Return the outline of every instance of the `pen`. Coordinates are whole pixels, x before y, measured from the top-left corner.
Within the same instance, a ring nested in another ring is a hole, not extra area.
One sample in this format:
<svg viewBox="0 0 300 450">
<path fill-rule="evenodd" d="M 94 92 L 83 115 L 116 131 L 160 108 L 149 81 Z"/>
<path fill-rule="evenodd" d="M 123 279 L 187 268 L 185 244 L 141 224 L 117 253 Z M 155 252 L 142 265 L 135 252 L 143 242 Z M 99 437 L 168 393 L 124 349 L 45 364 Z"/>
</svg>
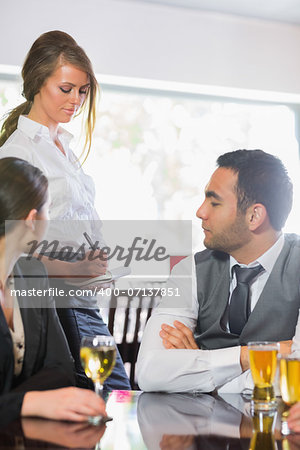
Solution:
<svg viewBox="0 0 300 450">
<path fill-rule="evenodd" d="M 92 240 L 88 234 L 89 233 L 84 232 L 83 234 L 91 249 L 94 251 L 100 248 L 99 246 L 95 246 L 95 245 L 92 241 Z M 97 241 L 96 241 L 97 243 L 99 242 Z"/>
<path fill-rule="evenodd" d="M 103 416 L 101 420 L 101 423 L 105 423 L 104 424 L 108 422 L 113 420 L 113 418 L 109 416 Z"/>
</svg>

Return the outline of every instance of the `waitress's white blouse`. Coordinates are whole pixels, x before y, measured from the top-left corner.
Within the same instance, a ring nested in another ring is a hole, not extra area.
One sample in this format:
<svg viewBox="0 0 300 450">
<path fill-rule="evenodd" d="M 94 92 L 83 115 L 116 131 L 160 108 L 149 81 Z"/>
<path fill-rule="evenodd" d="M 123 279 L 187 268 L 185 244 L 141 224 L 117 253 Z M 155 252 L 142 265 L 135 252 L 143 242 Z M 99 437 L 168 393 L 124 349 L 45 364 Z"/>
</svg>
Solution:
<svg viewBox="0 0 300 450">
<path fill-rule="evenodd" d="M 48 128 L 24 116 L 20 116 L 17 128 L 0 149 L 0 158 L 12 156 L 24 159 L 40 169 L 48 177 L 51 201 L 50 208 L 50 225 L 46 237 L 49 241 L 54 239 L 59 240 L 59 248 L 67 245 L 80 246 L 83 242 L 88 250 L 88 245 L 83 236 L 84 231 L 88 232 L 94 243 L 97 239 L 101 247 L 105 245 L 101 232 L 101 222 L 94 207 L 95 190 L 92 178 L 84 173 L 75 155 L 71 150 L 69 145 L 73 136 L 67 131 L 59 127 L 59 139 L 65 151 L 66 156 L 56 147 L 51 138 Z"/>
</svg>

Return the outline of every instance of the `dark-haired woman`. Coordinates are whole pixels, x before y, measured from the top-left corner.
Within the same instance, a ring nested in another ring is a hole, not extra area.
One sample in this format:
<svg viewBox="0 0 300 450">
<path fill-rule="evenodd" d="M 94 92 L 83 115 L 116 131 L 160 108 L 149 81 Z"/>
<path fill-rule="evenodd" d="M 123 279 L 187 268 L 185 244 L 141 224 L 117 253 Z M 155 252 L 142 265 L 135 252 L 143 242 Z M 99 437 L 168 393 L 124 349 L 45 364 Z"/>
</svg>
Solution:
<svg viewBox="0 0 300 450">
<path fill-rule="evenodd" d="M 48 178 L 51 201 L 50 208 L 51 225 L 47 235 L 49 241 L 58 240 L 61 248 L 70 243 L 75 248 L 80 248 L 84 240 L 82 230 L 89 234 L 93 242 L 98 241 L 104 247 L 104 243 L 101 233 L 101 223 L 94 207 L 94 186 L 90 177 L 84 174 L 80 164 L 69 146 L 72 136 L 59 125 L 69 122 L 73 116 L 83 111 L 87 111 L 86 128 L 86 142 L 87 154 L 90 149 L 95 117 L 95 102 L 97 90 L 97 82 L 90 62 L 84 51 L 70 35 L 60 31 L 52 31 L 43 34 L 33 44 L 27 56 L 22 69 L 23 91 L 26 101 L 11 112 L 2 127 L 0 139 L 0 157 L 13 156 L 25 159 L 42 170 Z M 68 298 L 68 304 L 57 310 L 74 358 L 80 386 L 91 387 L 90 381 L 83 372 L 79 358 L 80 339 L 85 335 L 109 334 L 98 310 L 96 297 L 74 295 Z M 68 278 L 83 276 L 97 276 L 105 273 L 107 264 L 99 258 L 92 260 L 76 260 L 72 262 L 42 258 L 51 277 L 59 275 Z M 119 355 L 114 370 L 104 385 L 107 389 L 130 389 L 130 385 Z M 58 308 L 62 299 L 56 299 Z M 69 288 L 64 286 L 68 293 Z"/>
<path fill-rule="evenodd" d="M 73 364 L 69 349 L 49 293 L 47 277 L 43 264 L 34 258 L 29 259 L 23 258 L 19 259 L 20 255 L 27 250 L 29 242 L 33 239 L 42 239 L 45 231 L 48 217 L 49 200 L 47 179 L 39 169 L 20 159 L 9 157 L 0 160 L 0 335 L 0 425 L 21 416 L 38 416 L 47 418 L 78 421 L 83 421 L 92 415 L 106 414 L 104 402 L 92 391 L 71 387 L 75 380 Z M 32 295 L 33 289 L 43 291 L 43 296 Z"/>
</svg>

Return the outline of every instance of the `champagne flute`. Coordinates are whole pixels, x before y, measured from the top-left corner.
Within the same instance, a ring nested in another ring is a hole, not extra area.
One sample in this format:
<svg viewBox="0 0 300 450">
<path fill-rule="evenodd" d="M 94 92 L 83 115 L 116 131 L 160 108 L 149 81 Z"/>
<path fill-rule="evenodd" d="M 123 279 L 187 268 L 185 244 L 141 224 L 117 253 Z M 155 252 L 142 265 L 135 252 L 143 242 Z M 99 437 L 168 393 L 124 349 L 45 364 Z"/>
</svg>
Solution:
<svg viewBox="0 0 300 450">
<path fill-rule="evenodd" d="M 112 336 L 102 335 L 98 335 L 94 336 L 87 336 L 82 338 L 80 352 L 81 362 L 87 376 L 93 381 L 96 394 L 102 397 L 103 389 L 103 383 L 109 376 L 111 374 L 116 362 L 116 347 L 114 339 Z M 93 417 L 89 418 L 89 423 L 97 424 L 101 421 L 103 421 L 103 416 L 99 417 Z M 111 418 L 105 418 L 105 422 Z"/>
<path fill-rule="evenodd" d="M 289 408 L 294 404 L 300 401 L 300 359 L 291 355 L 280 355 L 279 361 L 280 367 L 280 387 L 282 399 L 286 406 Z M 287 424 L 287 420 L 289 413 L 289 409 L 283 412 L 282 417 L 282 434 L 286 435 L 291 433 Z"/>
</svg>

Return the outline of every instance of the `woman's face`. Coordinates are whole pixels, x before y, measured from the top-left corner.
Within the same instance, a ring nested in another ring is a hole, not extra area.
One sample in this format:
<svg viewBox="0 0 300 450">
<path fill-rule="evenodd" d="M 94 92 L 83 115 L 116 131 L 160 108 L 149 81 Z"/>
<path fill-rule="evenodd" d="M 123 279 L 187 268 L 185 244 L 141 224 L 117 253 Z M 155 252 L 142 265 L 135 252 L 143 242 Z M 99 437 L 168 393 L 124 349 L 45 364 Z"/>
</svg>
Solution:
<svg viewBox="0 0 300 450">
<path fill-rule="evenodd" d="M 48 127 L 56 126 L 60 123 L 68 123 L 74 115 L 85 101 L 90 85 L 87 73 L 68 63 L 57 68 L 53 74 L 49 77 L 34 98 L 33 106 L 31 111 L 38 122 Z"/>
</svg>

